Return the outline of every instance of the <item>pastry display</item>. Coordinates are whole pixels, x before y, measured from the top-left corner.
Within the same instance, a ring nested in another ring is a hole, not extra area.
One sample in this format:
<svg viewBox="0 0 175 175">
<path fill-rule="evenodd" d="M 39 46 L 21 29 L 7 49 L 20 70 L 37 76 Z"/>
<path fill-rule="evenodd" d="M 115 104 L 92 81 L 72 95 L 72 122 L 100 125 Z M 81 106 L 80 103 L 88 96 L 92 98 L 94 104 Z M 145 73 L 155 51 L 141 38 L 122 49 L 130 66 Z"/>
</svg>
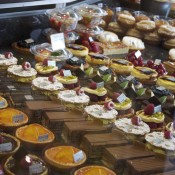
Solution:
<svg viewBox="0 0 175 175">
<path fill-rule="evenodd" d="M 8 104 L 6 99 L 0 96 L 0 109 L 2 109 L 8 107 Z"/>
<path fill-rule="evenodd" d="M 143 20 L 141 21 L 136 23 L 136 29 L 137 29 L 143 32 L 149 32 L 153 31 L 156 27 L 156 25 L 154 21 L 147 20 Z"/>
<path fill-rule="evenodd" d="M 36 78 L 37 72 L 34 68 L 32 68 L 30 63 L 28 62 L 23 62 L 23 64 L 21 65 L 15 65 L 9 66 L 7 70 L 8 76 L 13 78 L 15 81 L 25 83 L 29 83 L 34 79 Z"/>
<path fill-rule="evenodd" d="M 159 29 L 158 30 L 158 34 L 162 37 L 166 38 L 171 39 L 175 37 L 175 27 L 173 27 L 169 25 L 161 25 Z"/>
<path fill-rule="evenodd" d="M 15 135 L 28 149 L 31 149 L 38 150 L 49 144 L 53 142 L 55 138 L 54 134 L 49 130 L 41 125 L 36 123 L 34 123 L 32 124 L 26 125 L 18 128 L 15 133 Z"/>
<path fill-rule="evenodd" d="M 86 154 L 81 150 L 75 147 L 71 146 L 54 146 L 45 150 L 44 155 L 45 160 L 52 168 L 60 170 L 68 170 L 72 168 L 76 167 L 83 164 L 86 160 Z M 78 153 L 80 156 L 77 158 L 74 156 Z"/>
<path fill-rule="evenodd" d="M 175 60 L 175 49 L 170 49 L 169 52 L 169 60 L 174 62 Z"/>
<path fill-rule="evenodd" d="M 137 37 L 135 38 L 143 39 L 143 33 L 137 29 L 136 28 L 132 28 L 128 30 L 126 34 L 128 36 Z"/>
<path fill-rule="evenodd" d="M 16 65 L 18 60 L 16 60 L 18 59 L 14 57 L 12 52 L 5 52 L 4 54 L 0 54 L 0 70 L 6 70 L 9 66 L 14 65 Z"/>
<path fill-rule="evenodd" d="M 107 15 L 103 17 L 104 22 L 105 21 L 107 27 L 108 25 L 112 20 L 114 13 L 112 8 L 107 6 L 107 5 L 104 4 L 103 10 L 104 9 L 107 13 Z"/>
</svg>

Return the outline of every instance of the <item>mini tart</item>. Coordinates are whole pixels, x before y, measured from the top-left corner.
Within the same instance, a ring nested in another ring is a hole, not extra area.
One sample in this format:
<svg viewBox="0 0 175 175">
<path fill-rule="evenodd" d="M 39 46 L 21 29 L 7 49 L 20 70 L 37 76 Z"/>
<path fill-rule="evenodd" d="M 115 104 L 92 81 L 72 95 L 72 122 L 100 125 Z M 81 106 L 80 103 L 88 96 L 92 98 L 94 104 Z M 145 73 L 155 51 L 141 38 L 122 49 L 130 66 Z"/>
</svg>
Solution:
<svg viewBox="0 0 175 175">
<path fill-rule="evenodd" d="M 128 36 L 136 37 L 137 38 L 142 39 L 143 37 L 143 33 L 135 28 L 132 28 L 128 30 L 126 34 Z"/>
<path fill-rule="evenodd" d="M 83 159 L 77 162 L 74 162 L 74 160 L 73 155 L 80 151 L 79 149 L 72 146 L 54 146 L 56 147 L 52 147 L 45 150 L 44 154 L 44 158 L 47 163 L 52 167 L 55 169 L 60 170 L 66 170 L 82 165 L 86 160 L 86 155 L 83 150 Z"/>
<path fill-rule="evenodd" d="M 81 45 L 75 44 L 69 44 L 66 46 L 69 51 L 72 52 L 73 55 L 76 56 L 84 57 L 87 56 L 89 51 L 87 47 Z"/>
<path fill-rule="evenodd" d="M 11 135 L 4 133 L 0 133 L 0 137 L 1 136 L 6 140 L 5 143 L 10 143 L 8 142 L 12 143 L 12 150 L 10 151 L 3 151 L 5 152 L 1 151 L 0 152 L 0 159 L 5 158 L 3 157 L 7 157 L 13 155 L 20 147 L 20 141 L 18 139 Z"/>
<path fill-rule="evenodd" d="M 68 109 L 76 109 L 83 110 L 84 106 L 88 105 L 89 101 L 90 101 L 89 96 L 88 96 L 85 94 L 84 93 L 80 95 L 77 95 L 76 91 L 74 90 L 65 90 L 63 91 L 62 91 L 58 93 L 58 97 Z"/>
<path fill-rule="evenodd" d="M 103 96 L 107 94 L 107 92 L 106 88 L 102 87 L 101 88 L 93 89 L 87 87 L 83 87 L 83 90 L 88 93 L 91 94 L 93 94 L 99 96 Z"/>
<path fill-rule="evenodd" d="M 169 74 L 173 74 L 175 71 L 175 62 L 165 61 L 164 63 L 163 61 L 163 66 L 164 64 L 165 68 Z"/>
<path fill-rule="evenodd" d="M 116 118 L 118 114 L 118 112 L 114 109 L 110 110 L 106 110 L 103 105 L 100 105 L 96 104 L 94 105 L 86 106 L 84 109 L 84 110 L 87 115 L 89 120 L 92 120 L 97 122 L 100 123 L 105 124 L 103 125 L 109 124 L 115 122 Z"/>
<path fill-rule="evenodd" d="M 175 140 L 174 138 L 170 139 L 168 139 L 164 138 L 164 132 L 151 132 L 153 133 L 146 134 L 145 138 L 146 142 L 147 140 L 146 147 L 149 149 L 159 154 L 161 154 L 165 156 L 173 156 L 174 158 L 175 154 Z"/>
<path fill-rule="evenodd" d="M 164 25 L 160 26 L 160 28 L 158 29 L 158 33 L 161 37 L 168 38 L 170 39 L 175 38 L 175 27 L 173 27 L 170 25 Z"/>
<path fill-rule="evenodd" d="M 156 83 L 157 85 L 162 86 L 171 91 L 174 93 L 175 93 L 175 77 L 166 75 L 166 76 L 159 77 Z"/>
<path fill-rule="evenodd" d="M 7 100 L 4 98 L 0 96 L 0 109 L 7 108 L 8 106 Z"/>
<path fill-rule="evenodd" d="M 116 173 L 109 169 L 103 166 L 86 166 L 84 167 L 83 167 L 79 169 L 74 172 L 74 175 L 116 175 Z"/>
<path fill-rule="evenodd" d="M 54 134 L 49 130 L 41 125 L 36 123 L 28 125 L 26 125 L 21 127 L 17 129 L 15 135 L 27 148 L 32 149 L 40 149 L 49 144 L 53 142 L 55 138 Z M 43 140 L 42 139 L 41 137 L 45 135 L 47 135 L 47 138 Z"/>
<path fill-rule="evenodd" d="M 143 32 L 149 32 L 153 31 L 156 27 L 156 25 L 154 21 L 147 20 L 143 20 L 137 23 L 136 24 L 136 29 L 137 29 Z"/>
<path fill-rule="evenodd" d="M 129 98 L 125 98 L 127 99 L 121 103 L 117 102 L 114 102 L 115 109 L 118 110 L 126 110 L 130 108 L 131 108 L 132 104 L 132 102 Z"/>
<path fill-rule="evenodd" d="M 44 63 L 36 63 L 35 68 L 38 73 L 44 75 L 49 74 L 58 70 L 58 67 L 54 66 L 47 66 L 42 64 Z"/>
<path fill-rule="evenodd" d="M 145 41 L 143 42 L 145 42 L 152 45 L 157 45 L 161 43 L 161 38 L 158 34 L 156 29 L 155 31 L 154 31 L 150 33 L 146 33 L 143 40 Z"/>
<path fill-rule="evenodd" d="M 8 108 L 0 110 L 0 125 L 1 129 L 9 131 L 7 130 L 13 130 L 27 123 L 29 119 L 27 115 L 21 111 L 18 110 L 13 108 Z M 20 118 L 18 121 L 18 116 L 21 116 L 21 118 L 19 117 Z"/>
<path fill-rule="evenodd" d="M 108 26 L 107 30 L 110 31 L 117 33 L 119 35 L 124 35 L 126 33 L 127 29 L 122 27 L 118 22 L 110 22 Z"/>
<path fill-rule="evenodd" d="M 175 62 L 175 49 L 173 48 L 174 49 L 170 49 L 169 52 L 169 60 Z"/>
<path fill-rule="evenodd" d="M 61 76 L 57 75 L 55 76 L 58 81 L 63 84 L 73 84 L 78 82 L 78 78 L 75 76 Z"/>
<path fill-rule="evenodd" d="M 121 75 L 125 74 L 128 75 L 126 74 L 130 74 L 133 68 L 133 64 L 130 62 L 126 60 L 122 59 L 115 59 L 111 60 L 110 68 L 111 68 L 118 74 L 123 74 Z"/>
<path fill-rule="evenodd" d="M 6 175 L 19 175 L 21 174 L 20 169 L 21 167 L 18 166 L 14 167 L 16 165 L 11 164 L 16 161 L 14 160 L 13 156 L 11 156 L 7 158 L 4 163 L 4 168 Z M 42 164 L 43 168 L 43 172 L 41 173 L 37 173 L 37 175 L 48 175 L 48 169 L 42 159 L 35 155 L 30 154 L 26 155 L 29 156 L 34 162 L 38 162 L 38 163 Z M 29 174 L 29 169 L 27 168 L 22 170 L 26 172 L 22 172 L 28 174 Z M 12 168 L 14 168 L 14 170 L 20 171 L 18 172 L 13 172 Z M 33 163 L 32 165 L 34 165 Z"/>
<path fill-rule="evenodd" d="M 48 77 L 39 77 L 35 78 L 32 82 L 32 89 L 35 90 L 39 90 L 44 94 L 49 96 L 53 95 L 57 95 L 59 91 L 64 89 L 63 84 L 58 81 L 52 82 L 48 80 Z"/>
<path fill-rule="evenodd" d="M 24 70 L 21 65 L 13 65 L 9 67 L 8 67 L 7 71 L 9 76 L 16 80 L 18 82 L 26 83 L 30 83 L 35 77 L 36 79 L 37 71 L 35 69 L 31 68 L 29 69 L 31 70 Z"/>
</svg>

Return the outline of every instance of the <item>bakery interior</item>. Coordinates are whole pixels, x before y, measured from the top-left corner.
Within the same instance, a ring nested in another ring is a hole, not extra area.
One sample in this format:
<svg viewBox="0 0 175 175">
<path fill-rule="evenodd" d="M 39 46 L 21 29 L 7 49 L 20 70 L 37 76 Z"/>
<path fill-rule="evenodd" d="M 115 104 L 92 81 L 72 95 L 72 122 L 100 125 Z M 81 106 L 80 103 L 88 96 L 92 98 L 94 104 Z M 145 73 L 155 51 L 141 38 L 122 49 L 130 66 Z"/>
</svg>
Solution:
<svg viewBox="0 0 175 175">
<path fill-rule="evenodd" d="M 0 140 L 0 175 L 175 175 L 175 47 L 175 0 L 168 0 L 49 0 L 0 0 Z"/>
</svg>

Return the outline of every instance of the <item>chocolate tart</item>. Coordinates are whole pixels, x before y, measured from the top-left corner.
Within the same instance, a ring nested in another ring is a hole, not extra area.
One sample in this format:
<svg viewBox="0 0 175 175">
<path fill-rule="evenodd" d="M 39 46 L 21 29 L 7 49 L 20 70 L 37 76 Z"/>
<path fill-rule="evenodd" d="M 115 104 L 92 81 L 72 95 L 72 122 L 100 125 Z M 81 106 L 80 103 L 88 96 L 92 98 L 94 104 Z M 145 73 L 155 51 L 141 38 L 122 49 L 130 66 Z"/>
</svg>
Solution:
<svg viewBox="0 0 175 175">
<path fill-rule="evenodd" d="M 7 100 L 4 98 L 0 96 L 0 109 L 7 108 L 8 106 Z"/>
</svg>

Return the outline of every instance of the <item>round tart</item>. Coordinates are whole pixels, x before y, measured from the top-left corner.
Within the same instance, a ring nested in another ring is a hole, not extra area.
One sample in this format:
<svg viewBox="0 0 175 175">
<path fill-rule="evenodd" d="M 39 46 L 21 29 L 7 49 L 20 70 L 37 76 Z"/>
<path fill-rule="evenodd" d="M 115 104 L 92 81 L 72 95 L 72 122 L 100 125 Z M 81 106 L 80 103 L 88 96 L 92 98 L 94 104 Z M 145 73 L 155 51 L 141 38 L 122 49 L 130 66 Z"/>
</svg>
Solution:
<svg viewBox="0 0 175 175">
<path fill-rule="evenodd" d="M 142 39 L 143 37 L 143 33 L 135 28 L 132 28 L 128 30 L 126 34 L 128 36 L 136 37 L 137 38 Z"/>
<path fill-rule="evenodd" d="M 170 61 L 171 61 L 175 62 L 175 49 L 170 49 L 169 52 L 169 57 Z"/>
<path fill-rule="evenodd" d="M 49 130 L 41 125 L 36 123 L 28 125 L 26 125 L 21 127 L 17 129 L 15 134 L 18 139 L 20 139 L 23 144 L 29 149 L 33 149 L 37 150 L 42 148 L 47 145 L 53 142 L 55 138 L 54 134 Z"/>
<path fill-rule="evenodd" d="M 74 90 L 66 90 L 59 92 L 58 97 L 65 106 L 69 109 L 77 109 L 81 111 L 82 109 L 83 111 L 84 106 L 88 105 L 88 104 L 90 100 L 89 96 L 86 95 L 82 89 L 77 89 L 76 91 Z"/>
<path fill-rule="evenodd" d="M 7 108 L 8 106 L 7 100 L 4 98 L 0 96 L 0 109 Z"/>
<path fill-rule="evenodd" d="M 121 103 L 115 101 L 114 104 L 115 109 L 118 110 L 127 110 L 132 107 L 132 102 L 129 98 L 125 98 L 127 99 L 125 100 Z"/>
<path fill-rule="evenodd" d="M 22 125 L 26 124 L 28 121 L 28 116 L 24 113 L 23 112 L 16 109 L 11 108 L 8 108 L 0 110 L 0 125 L 1 129 L 9 131 L 7 130 L 13 130 Z"/>
<path fill-rule="evenodd" d="M 32 89 L 35 90 L 39 90 L 44 94 L 49 96 L 53 95 L 57 95 L 59 91 L 64 89 L 63 84 L 58 81 L 54 76 L 53 78 L 51 77 L 39 77 L 35 78 L 32 82 Z M 55 81 L 52 81 L 48 79 L 50 78 L 54 79 L 53 80 L 55 79 Z"/>
<path fill-rule="evenodd" d="M 83 167 L 79 169 L 74 172 L 74 175 L 116 175 L 116 173 L 115 173 L 111 170 L 103 166 L 87 166 Z"/>
<path fill-rule="evenodd" d="M 143 32 L 149 32 L 153 31 L 156 27 L 156 25 L 154 21 L 147 20 L 143 20 L 137 23 L 136 24 L 136 29 L 137 29 Z"/>
<path fill-rule="evenodd" d="M 126 75 L 131 73 L 131 72 L 133 68 L 133 64 L 130 62 L 126 60 L 122 59 L 112 59 L 111 62 L 110 66 L 114 71 L 115 72 L 118 74 L 122 74 L 122 75 L 126 74 Z"/>
<path fill-rule="evenodd" d="M 158 34 L 162 37 L 171 39 L 175 37 L 175 27 L 173 27 L 169 25 L 164 25 L 160 26 L 160 28 L 158 30 Z"/>
<path fill-rule="evenodd" d="M 162 86 L 171 91 L 174 93 L 175 93 L 175 77 L 174 76 L 170 76 L 166 75 L 166 76 L 159 77 L 156 83 L 157 85 Z"/>
<path fill-rule="evenodd" d="M 86 154 L 82 151 L 79 149 L 75 147 L 71 146 L 54 146 L 56 147 L 52 147 L 45 150 L 44 155 L 45 161 L 54 169 L 61 170 L 65 170 L 65 171 L 78 166 L 82 165 L 86 160 Z M 81 151 L 82 159 L 78 160 L 75 161 L 74 156 L 74 155 L 79 152 Z"/>
<path fill-rule="evenodd" d="M 1 146 L 0 155 L 0 159 L 7 157 L 14 154 L 20 147 L 20 141 L 14 137 L 8 134 L 4 133 L 0 133 L 0 137 L 1 141 L 0 146 Z"/>
<path fill-rule="evenodd" d="M 5 161 L 4 164 L 4 168 L 6 175 L 22 175 L 27 174 L 44 175 L 48 175 L 48 169 L 45 163 L 42 159 L 37 156 L 32 154 L 27 154 L 24 159 L 19 162 L 14 159 L 13 156 L 8 157 Z"/>
<path fill-rule="evenodd" d="M 27 69 L 25 70 L 22 65 L 13 65 L 9 67 L 8 67 L 7 71 L 9 76 L 11 77 L 18 82 L 29 83 L 35 78 L 36 78 L 37 72 L 34 68 Z"/>
</svg>

